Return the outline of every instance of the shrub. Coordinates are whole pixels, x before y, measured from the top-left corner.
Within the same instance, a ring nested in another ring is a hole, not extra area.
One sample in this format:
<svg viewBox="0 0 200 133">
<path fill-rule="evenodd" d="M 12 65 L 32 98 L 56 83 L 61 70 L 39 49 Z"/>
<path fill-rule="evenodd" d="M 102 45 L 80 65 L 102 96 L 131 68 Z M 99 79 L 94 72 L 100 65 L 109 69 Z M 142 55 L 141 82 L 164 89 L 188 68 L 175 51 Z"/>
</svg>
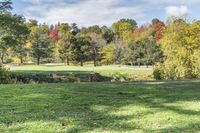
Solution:
<svg viewBox="0 0 200 133">
<path fill-rule="evenodd" d="M 163 80 L 165 78 L 164 75 L 163 66 L 161 64 L 157 64 L 156 67 L 153 72 L 154 79 L 159 80 Z"/>
<path fill-rule="evenodd" d="M 7 69 L 2 65 L 0 65 L 0 84 L 7 84 L 12 82 L 10 75 L 10 72 L 7 70 L 9 69 Z"/>
<path fill-rule="evenodd" d="M 163 80 L 162 74 L 162 70 L 161 70 L 157 68 L 155 70 L 154 68 L 153 75 L 156 80 Z"/>
</svg>

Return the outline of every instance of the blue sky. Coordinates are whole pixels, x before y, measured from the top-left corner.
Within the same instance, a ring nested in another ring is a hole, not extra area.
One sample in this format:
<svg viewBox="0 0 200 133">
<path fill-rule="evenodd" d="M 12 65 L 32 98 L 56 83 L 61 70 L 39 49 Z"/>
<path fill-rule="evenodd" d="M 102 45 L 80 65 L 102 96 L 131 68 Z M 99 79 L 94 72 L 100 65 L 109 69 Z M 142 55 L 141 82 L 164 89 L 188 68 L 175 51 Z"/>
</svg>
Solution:
<svg viewBox="0 0 200 133">
<path fill-rule="evenodd" d="M 136 20 L 140 25 L 150 22 L 152 18 L 156 17 L 164 21 L 170 16 L 177 16 L 188 15 L 190 20 L 200 19 L 200 15 L 199 13 L 200 9 L 198 9 L 198 5 L 200 5 L 200 0 L 13 0 L 14 8 L 13 12 L 18 14 L 22 14 L 28 19 L 36 19 L 41 23 L 45 22 L 49 24 L 55 24 L 58 22 L 66 22 L 70 23 L 75 22 L 80 26 L 99 25 L 105 25 L 110 26 L 114 22 L 122 18 L 131 18 Z"/>
</svg>

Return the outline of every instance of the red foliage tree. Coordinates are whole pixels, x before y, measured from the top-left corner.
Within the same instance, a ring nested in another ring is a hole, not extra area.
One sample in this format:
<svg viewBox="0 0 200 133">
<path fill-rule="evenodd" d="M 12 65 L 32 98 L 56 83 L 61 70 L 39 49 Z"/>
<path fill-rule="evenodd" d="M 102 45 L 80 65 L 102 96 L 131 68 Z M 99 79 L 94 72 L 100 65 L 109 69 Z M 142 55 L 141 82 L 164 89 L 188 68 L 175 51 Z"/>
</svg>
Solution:
<svg viewBox="0 0 200 133">
<path fill-rule="evenodd" d="M 57 41 L 61 39 L 61 35 L 60 37 L 59 32 L 56 28 L 54 28 L 50 30 L 49 35 L 52 39 L 53 41 Z"/>
<path fill-rule="evenodd" d="M 157 23 L 153 25 L 152 24 L 153 29 L 155 32 L 154 37 L 156 41 L 159 41 L 162 37 L 162 31 L 161 33 L 162 30 L 165 26 L 164 22 L 161 21 Z"/>
</svg>

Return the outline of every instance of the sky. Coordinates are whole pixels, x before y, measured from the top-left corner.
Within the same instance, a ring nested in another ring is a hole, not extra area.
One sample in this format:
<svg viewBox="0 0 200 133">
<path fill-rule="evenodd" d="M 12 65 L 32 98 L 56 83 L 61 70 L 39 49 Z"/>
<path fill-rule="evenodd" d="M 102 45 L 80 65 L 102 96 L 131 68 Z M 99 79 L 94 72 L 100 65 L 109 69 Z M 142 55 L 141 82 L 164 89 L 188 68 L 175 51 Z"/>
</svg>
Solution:
<svg viewBox="0 0 200 133">
<path fill-rule="evenodd" d="M 198 9 L 200 4 L 200 0 L 13 0 L 14 13 L 21 14 L 25 16 L 27 20 L 31 19 L 35 19 L 42 23 L 44 22 L 48 24 L 55 24 L 59 22 L 77 23 L 80 27 L 85 27 L 93 25 L 97 25 L 104 26 L 102 25 L 111 26 L 115 22 L 122 18 L 129 18 L 133 19 L 137 21 L 139 25 L 150 23 L 153 18 L 158 18 L 164 21 L 166 21 L 169 16 L 177 16 L 188 15 L 190 20 L 200 19 L 200 15 L 199 13 L 200 9 Z"/>
</svg>

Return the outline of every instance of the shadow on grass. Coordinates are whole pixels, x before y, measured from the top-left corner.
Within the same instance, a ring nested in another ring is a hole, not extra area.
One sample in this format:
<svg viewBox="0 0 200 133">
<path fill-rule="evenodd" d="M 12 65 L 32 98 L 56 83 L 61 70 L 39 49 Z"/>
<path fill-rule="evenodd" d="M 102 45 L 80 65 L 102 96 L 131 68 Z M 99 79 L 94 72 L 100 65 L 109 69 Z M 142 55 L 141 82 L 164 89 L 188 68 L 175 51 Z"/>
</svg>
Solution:
<svg viewBox="0 0 200 133">
<path fill-rule="evenodd" d="M 2 131 L 37 131 L 47 130 L 47 128 L 53 132 L 87 132 L 91 131 L 98 132 L 123 132 L 127 131 L 158 132 L 181 132 L 185 131 L 192 132 L 196 132 L 200 130 L 199 121 L 195 118 L 200 118 L 200 113 L 198 109 L 189 108 L 186 103 L 200 102 L 200 82 L 183 81 L 185 82 L 162 82 L 162 84 L 154 82 L 140 82 L 119 84 L 119 83 L 114 84 L 110 83 L 88 83 L 66 84 L 54 84 L 26 85 L 5 85 L 0 87 L 0 97 L 1 95 L 0 107 L 0 130 L 2 126 Z M 53 122 L 46 126 L 40 123 L 39 130 L 36 123 L 41 121 L 44 123 Z M 154 128 L 154 123 L 158 123 L 162 124 L 158 128 Z M 169 117 L 174 120 L 168 128 L 167 126 L 170 122 Z M 155 117 L 163 117 L 162 122 L 153 117 Z M 157 116 L 160 112 L 164 112 L 164 115 Z M 185 124 L 181 124 L 183 120 Z M 181 104 L 185 106 L 180 107 Z M 20 125 L 16 126 L 18 122 Z"/>
<path fill-rule="evenodd" d="M 24 71 L 19 71 L 11 72 L 11 77 L 14 81 L 16 83 L 30 83 L 34 82 L 39 83 L 59 83 L 76 82 L 102 82 L 109 81 L 113 78 L 109 77 L 103 76 L 101 74 L 90 71 L 30 71 L 22 70 Z"/>
</svg>

